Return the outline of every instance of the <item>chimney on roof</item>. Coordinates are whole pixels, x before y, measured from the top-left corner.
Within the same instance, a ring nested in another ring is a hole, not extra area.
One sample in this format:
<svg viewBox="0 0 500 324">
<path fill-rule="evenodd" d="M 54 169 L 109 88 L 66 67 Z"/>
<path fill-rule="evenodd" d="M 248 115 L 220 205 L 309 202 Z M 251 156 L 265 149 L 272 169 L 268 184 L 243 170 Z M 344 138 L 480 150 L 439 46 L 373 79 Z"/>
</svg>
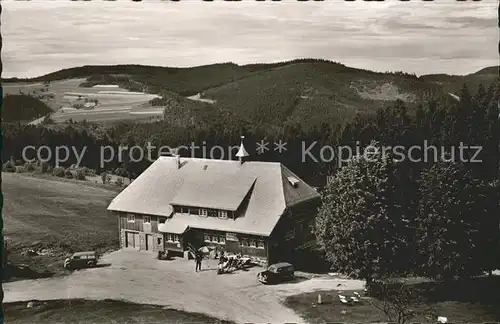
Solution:
<svg viewBox="0 0 500 324">
<path fill-rule="evenodd" d="M 173 156 L 175 159 L 176 165 L 178 170 L 179 168 L 180 170 L 181 164 L 180 159 L 180 155 L 178 154 L 174 154 Z"/>
<path fill-rule="evenodd" d="M 299 183 L 299 180 L 296 178 L 292 176 L 288 176 L 287 179 L 290 184 L 295 188 L 297 188 Z"/>
<path fill-rule="evenodd" d="M 174 157 L 176 161 L 177 169 L 179 169 L 181 165 L 180 160 L 180 155 L 178 153 L 179 149 L 177 148 L 172 148 L 169 150 L 170 155 Z"/>
<path fill-rule="evenodd" d="M 248 156 L 249 155 L 245 149 L 244 146 L 243 142 L 245 137 L 243 136 L 241 136 L 241 142 L 239 150 L 236 155 L 238 158 L 241 165 L 244 161 L 244 158 Z"/>
</svg>

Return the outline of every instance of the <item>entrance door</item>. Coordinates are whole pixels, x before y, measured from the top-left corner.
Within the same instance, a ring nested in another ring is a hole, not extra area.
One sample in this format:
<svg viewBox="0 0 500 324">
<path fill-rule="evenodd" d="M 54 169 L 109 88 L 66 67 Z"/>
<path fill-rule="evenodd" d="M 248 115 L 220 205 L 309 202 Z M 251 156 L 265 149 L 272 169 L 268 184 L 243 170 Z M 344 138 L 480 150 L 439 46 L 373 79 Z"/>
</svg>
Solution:
<svg viewBox="0 0 500 324">
<path fill-rule="evenodd" d="M 193 246 L 193 247 L 197 249 L 205 245 L 204 241 L 203 232 L 198 230 L 192 229 L 190 229 L 190 230 L 183 234 L 182 236 L 184 245 L 184 249 L 186 249 L 188 245 L 188 244 Z"/>
<path fill-rule="evenodd" d="M 139 235 L 138 233 L 131 232 L 127 232 L 126 247 L 131 248 L 137 249 L 138 250 L 140 246 Z"/>
<path fill-rule="evenodd" d="M 126 247 L 129 248 L 133 248 L 134 246 L 134 237 L 133 232 L 126 232 Z"/>
<path fill-rule="evenodd" d="M 146 250 L 150 251 L 153 250 L 153 236 L 151 234 L 147 234 L 146 237 Z"/>
</svg>

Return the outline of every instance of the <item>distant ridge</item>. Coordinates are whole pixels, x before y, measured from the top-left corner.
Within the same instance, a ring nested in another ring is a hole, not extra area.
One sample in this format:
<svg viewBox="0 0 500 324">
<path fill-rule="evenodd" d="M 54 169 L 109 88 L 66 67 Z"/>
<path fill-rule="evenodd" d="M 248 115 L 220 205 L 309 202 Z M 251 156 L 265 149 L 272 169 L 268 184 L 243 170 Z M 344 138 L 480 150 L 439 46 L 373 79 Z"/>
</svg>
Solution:
<svg viewBox="0 0 500 324">
<path fill-rule="evenodd" d="M 159 94 L 162 98 L 156 99 L 153 105 L 167 107 L 166 116 L 180 123 L 189 123 L 193 120 L 204 121 L 200 118 L 207 109 L 232 113 L 256 125 L 293 125 L 302 124 L 306 119 L 308 127 L 318 126 L 325 122 L 342 124 L 352 119 L 358 114 L 370 114 L 396 100 L 403 100 L 411 111 L 420 103 L 429 99 L 450 100 L 450 94 L 458 94 L 464 83 L 474 90 L 480 83 L 487 87 L 498 81 L 498 66 L 488 67 L 467 75 L 432 74 L 420 76 L 402 72 L 377 72 L 349 67 L 341 63 L 320 59 L 298 59 L 283 62 L 239 65 L 231 62 L 184 68 L 137 65 L 90 65 L 65 69 L 34 78 L 24 79 L 17 78 L 3 79 L 4 83 L 15 82 L 49 82 L 68 79 L 86 79 L 80 87 L 90 87 L 101 84 L 114 84 L 131 91 Z M 198 101 L 187 98 L 197 95 Z"/>
<path fill-rule="evenodd" d="M 240 65 L 232 62 L 227 62 L 210 64 L 190 67 L 175 67 L 135 64 L 101 65 L 88 65 L 66 68 L 43 75 L 29 78 L 20 78 L 16 77 L 8 78 L 1 78 L 1 82 L 28 82 L 51 81 L 65 79 L 69 76 L 73 78 L 83 77 L 87 77 L 91 75 L 106 73 L 113 74 L 128 73 L 133 74 L 134 70 L 138 70 L 143 69 L 145 73 L 148 70 L 160 70 L 171 71 L 192 70 L 201 68 L 230 66 L 245 69 L 249 71 L 255 71 L 284 66 L 299 63 L 313 63 L 321 62 L 335 64 L 349 69 L 368 72 L 378 74 L 396 73 L 412 75 L 403 71 L 393 72 L 377 72 L 365 69 L 361 69 L 347 66 L 341 63 L 323 59 L 305 58 L 273 63 L 256 63 Z M 420 77 L 460 77 L 474 75 L 495 74 L 499 75 L 500 71 L 500 65 L 487 67 L 473 73 L 462 75 L 446 74 L 442 73 L 421 75 Z M 110 2 L 115 0 L 106 0 Z"/>
<path fill-rule="evenodd" d="M 500 76 L 500 66 L 492 66 L 480 70 L 472 74 L 475 75 L 481 75 L 490 74 L 494 74 L 498 76 Z"/>
</svg>

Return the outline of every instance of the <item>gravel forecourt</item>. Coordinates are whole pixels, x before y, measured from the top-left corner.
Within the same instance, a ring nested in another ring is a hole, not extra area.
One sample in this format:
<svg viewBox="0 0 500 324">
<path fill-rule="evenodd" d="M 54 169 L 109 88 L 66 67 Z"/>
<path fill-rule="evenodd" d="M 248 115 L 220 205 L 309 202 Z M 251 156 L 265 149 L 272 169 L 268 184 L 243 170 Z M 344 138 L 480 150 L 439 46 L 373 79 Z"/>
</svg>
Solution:
<svg viewBox="0 0 500 324">
<path fill-rule="evenodd" d="M 260 284 L 256 279 L 256 275 L 262 268 L 256 267 L 244 271 L 240 270 L 230 274 L 217 275 L 215 260 L 210 260 L 203 263 L 204 270 L 196 273 L 194 262 L 182 259 L 167 261 L 157 260 L 151 253 L 126 250 L 120 250 L 103 256 L 101 260 L 102 267 L 77 271 L 68 276 L 43 279 L 18 281 L 4 284 L 5 303 L 20 301 L 84 298 L 89 299 L 118 299 L 137 303 L 161 305 L 180 310 L 202 313 L 222 319 L 243 323 L 305 323 L 293 310 L 291 310 L 280 303 L 285 297 L 305 292 L 334 289 L 345 290 L 360 290 L 365 286 L 363 281 L 329 278 L 296 279 L 294 282 L 268 286 Z"/>
</svg>

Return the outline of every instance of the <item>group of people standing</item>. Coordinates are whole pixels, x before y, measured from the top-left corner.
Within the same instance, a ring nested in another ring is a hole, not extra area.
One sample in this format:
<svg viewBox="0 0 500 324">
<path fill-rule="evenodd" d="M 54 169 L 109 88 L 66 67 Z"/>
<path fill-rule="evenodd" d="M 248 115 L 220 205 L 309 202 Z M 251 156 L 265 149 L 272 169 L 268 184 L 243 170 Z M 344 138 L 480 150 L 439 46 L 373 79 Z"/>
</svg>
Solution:
<svg viewBox="0 0 500 324">
<path fill-rule="evenodd" d="M 203 257 L 203 253 L 202 252 L 198 250 L 195 254 L 195 265 L 196 263 L 195 270 L 196 272 L 201 271 Z M 216 253 L 216 258 L 218 257 L 220 263 L 227 261 L 227 259 L 225 256 L 224 250 L 221 250 L 219 254 L 217 255 Z"/>
</svg>

